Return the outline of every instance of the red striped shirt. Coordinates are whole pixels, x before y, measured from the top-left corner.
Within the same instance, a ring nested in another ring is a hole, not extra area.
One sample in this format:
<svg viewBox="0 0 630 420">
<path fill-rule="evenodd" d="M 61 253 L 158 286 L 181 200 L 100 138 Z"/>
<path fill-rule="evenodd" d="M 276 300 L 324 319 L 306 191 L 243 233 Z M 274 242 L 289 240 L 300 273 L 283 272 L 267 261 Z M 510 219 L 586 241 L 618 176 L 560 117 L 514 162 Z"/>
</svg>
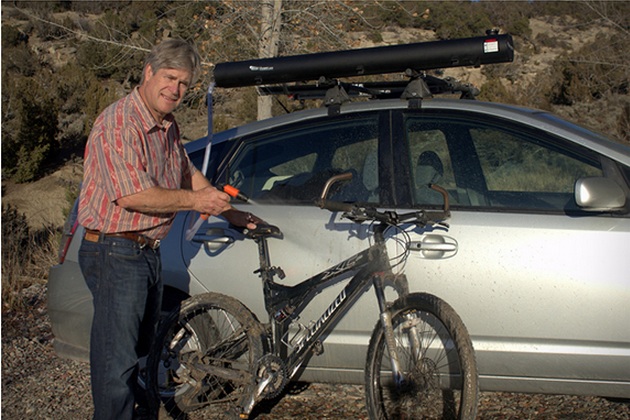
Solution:
<svg viewBox="0 0 630 420">
<path fill-rule="evenodd" d="M 145 213 L 127 210 L 115 204 L 117 199 L 157 186 L 168 189 L 192 188 L 191 178 L 196 169 L 189 159 L 181 142 L 179 129 L 172 114 L 167 115 L 162 125 L 157 124 L 135 88 L 129 95 L 108 106 L 95 122 L 85 149 L 83 182 L 79 202 L 79 222 L 86 228 L 109 233 L 132 231 L 139 231 L 151 238 L 160 239 L 167 235 L 176 213 Z"/>
</svg>

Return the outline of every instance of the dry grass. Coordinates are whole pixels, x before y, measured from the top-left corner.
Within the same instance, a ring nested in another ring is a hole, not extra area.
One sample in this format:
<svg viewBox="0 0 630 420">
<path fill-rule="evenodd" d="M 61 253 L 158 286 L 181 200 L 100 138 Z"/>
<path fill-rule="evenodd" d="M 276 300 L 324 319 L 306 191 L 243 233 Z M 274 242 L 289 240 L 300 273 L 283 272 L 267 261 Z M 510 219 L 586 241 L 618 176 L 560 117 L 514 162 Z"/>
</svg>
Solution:
<svg viewBox="0 0 630 420">
<path fill-rule="evenodd" d="M 2 277 L 2 312 L 24 310 L 27 306 L 22 291 L 34 284 L 45 282 L 49 267 L 56 263 L 56 253 L 59 241 L 59 235 L 58 230 L 52 227 L 45 227 L 34 230 L 30 228 L 25 215 L 20 213 L 12 206 L 5 206 L 2 211 Z"/>
</svg>

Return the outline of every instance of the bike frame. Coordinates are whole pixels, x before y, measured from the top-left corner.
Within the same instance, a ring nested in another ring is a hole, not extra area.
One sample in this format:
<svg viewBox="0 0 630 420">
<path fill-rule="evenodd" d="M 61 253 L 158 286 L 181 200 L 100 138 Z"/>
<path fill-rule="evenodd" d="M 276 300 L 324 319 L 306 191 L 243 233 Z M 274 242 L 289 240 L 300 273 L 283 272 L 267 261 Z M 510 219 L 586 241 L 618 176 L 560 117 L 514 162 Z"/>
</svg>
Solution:
<svg viewBox="0 0 630 420">
<path fill-rule="evenodd" d="M 308 355 L 321 344 L 320 338 L 326 333 L 332 330 L 337 321 L 355 304 L 359 296 L 373 284 L 381 313 L 385 312 L 387 307 L 384 290 L 385 280 L 393 277 L 384 238 L 385 225 L 375 225 L 374 230 L 375 243 L 368 248 L 321 272 L 293 286 L 287 286 L 274 282 L 274 276 L 279 270 L 271 266 L 266 236 L 255 238 L 259 248 L 260 268 L 260 275 L 263 280 L 265 306 L 268 313 L 272 332 L 270 347 L 271 353 L 285 361 L 289 380 L 293 377 L 302 365 Z M 342 281 L 347 281 L 346 285 L 317 320 L 307 328 L 306 333 L 293 347 L 282 339 L 288 336 L 291 322 L 299 317 L 319 292 Z M 342 279 L 346 274 L 358 270 L 356 274 L 349 279 Z M 300 302 L 296 307 L 290 308 L 292 300 Z M 406 291 L 406 284 L 402 289 Z"/>
</svg>

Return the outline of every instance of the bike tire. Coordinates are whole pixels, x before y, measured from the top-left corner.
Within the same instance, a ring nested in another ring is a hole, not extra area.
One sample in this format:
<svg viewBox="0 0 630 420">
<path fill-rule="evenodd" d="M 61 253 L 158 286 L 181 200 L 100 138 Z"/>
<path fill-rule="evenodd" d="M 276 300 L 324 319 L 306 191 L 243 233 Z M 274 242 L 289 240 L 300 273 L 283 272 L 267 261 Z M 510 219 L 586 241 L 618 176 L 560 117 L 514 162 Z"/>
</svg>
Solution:
<svg viewBox="0 0 630 420">
<path fill-rule="evenodd" d="M 256 363 L 264 353 L 263 327 L 249 309 L 236 299 L 216 293 L 207 293 L 192 297 L 182 302 L 181 307 L 171 313 L 162 321 L 154 344 L 147 359 L 147 395 L 154 413 L 164 419 L 164 412 L 172 419 L 186 418 L 186 413 L 206 407 L 216 413 L 212 418 L 233 418 L 244 389 L 252 383 Z"/>
<path fill-rule="evenodd" d="M 367 408 L 370 418 L 374 420 L 397 419 L 474 419 L 477 413 L 478 401 L 478 377 L 474 351 L 467 329 L 453 308 L 438 297 L 421 292 L 398 298 L 388 310 L 392 323 L 401 369 L 405 377 L 401 384 L 395 387 L 391 372 L 391 364 L 384 329 L 380 320 L 376 325 L 369 343 L 365 376 Z"/>
</svg>

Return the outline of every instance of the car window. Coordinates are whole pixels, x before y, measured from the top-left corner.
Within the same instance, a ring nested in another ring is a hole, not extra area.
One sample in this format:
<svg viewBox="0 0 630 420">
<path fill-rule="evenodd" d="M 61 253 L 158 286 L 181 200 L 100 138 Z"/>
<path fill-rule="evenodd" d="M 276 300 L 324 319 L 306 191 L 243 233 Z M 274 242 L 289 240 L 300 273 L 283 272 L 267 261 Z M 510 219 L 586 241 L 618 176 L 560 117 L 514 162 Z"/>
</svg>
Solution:
<svg viewBox="0 0 630 420">
<path fill-rule="evenodd" d="M 409 163 L 412 175 L 413 205 L 418 206 L 442 204 L 440 195 L 428 187 L 433 182 L 447 189 L 452 206 L 553 211 L 578 210 L 573 198 L 574 183 L 577 179 L 584 176 L 602 176 L 603 172 L 598 158 L 574 145 L 545 133 L 528 129 L 496 119 L 469 119 L 460 115 L 447 118 L 442 115 L 409 115 L 405 120 L 406 137 L 409 147 Z"/>
<path fill-rule="evenodd" d="M 286 202 L 312 204 L 320 195 L 324 184 L 331 176 L 345 172 L 353 172 L 353 181 L 337 186 L 331 192 L 331 199 L 343 201 L 369 201 L 378 199 L 378 119 L 376 114 L 348 117 L 286 127 L 275 132 L 245 139 L 228 166 L 230 183 L 255 200 L 265 202 Z"/>
<path fill-rule="evenodd" d="M 586 158 L 563 148 L 552 142 L 540 142 L 539 139 L 494 128 L 471 128 L 470 132 L 486 183 L 488 203 L 493 207 L 505 207 L 546 210 L 551 209 L 562 210 L 577 209 L 573 197 L 574 186 L 577 179 L 584 176 L 603 176 L 599 161 Z"/>
<path fill-rule="evenodd" d="M 411 159 L 410 165 L 412 174 L 415 204 L 441 204 L 443 200 L 440 194 L 430 188 L 430 184 L 437 184 L 452 192 L 456 191 L 456 186 L 445 133 L 441 128 L 435 128 L 421 124 L 413 119 L 408 126 L 408 138 L 410 150 L 409 155 Z"/>
<path fill-rule="evenodd" d="M 472 129 L 471 133 L 489 191 L 528 192 L 572 193 L 576 179 L 581 176 L 602 176 L 601 168 L 562 153 L 562 151 L 552 149 L 546 146 L 527 141 L 495 129 Z"/>
</svg>

